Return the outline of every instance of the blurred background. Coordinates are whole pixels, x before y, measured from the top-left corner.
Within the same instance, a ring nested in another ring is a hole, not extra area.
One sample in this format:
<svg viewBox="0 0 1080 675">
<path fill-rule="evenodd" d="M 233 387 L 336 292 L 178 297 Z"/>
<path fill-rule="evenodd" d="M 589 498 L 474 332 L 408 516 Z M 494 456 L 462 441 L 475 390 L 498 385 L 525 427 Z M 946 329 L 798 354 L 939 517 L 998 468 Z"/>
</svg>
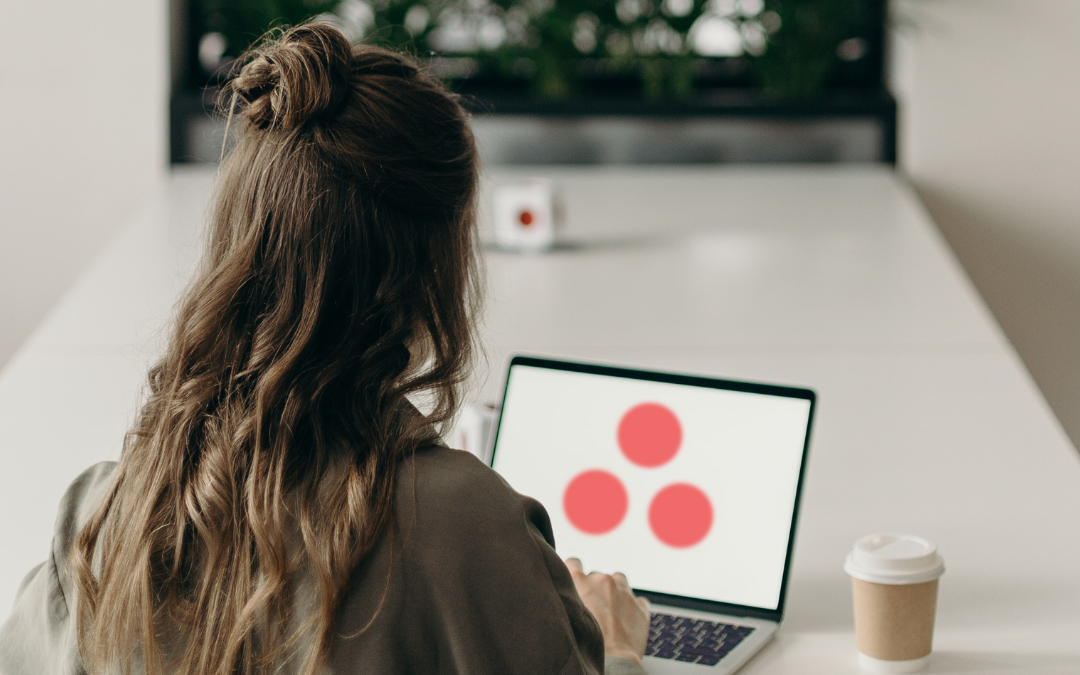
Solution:
<svg viewBox="0 0 1080 675">
<path fill-rule="evenodd" d="M 265 30 L 320 15 L 338 23 L 352 38 L 411 50 L 466 98 L 485 161 L 494 164 L 642 164 L 882 162 L 908 177 L 1076 445 L 1080 440 L 1080 191 L 1074 186 L 1080 170 L 1080 45 L 1080 3 L 1064 0 L 424 0 L 59 0 L 43 3 L 1 1 L 7 36 L 0 43 L 0 88 L 3 104 L 0 146 L 0 366 L 6 361 L 119 226 L 178 164 L 213 163 L 220 156 L 224 127 L 211 113 L 233 60 Z"/>
<path fill-rule="evenodd" d="M 254 0 L 237 4 L 215 0 L 186 0 L 172 25 L 174 75 L 170 135 L 173 162 L 213 162 L 220 154 L 223 126 L 206 115 L 218 102 L 218 86 L 242 51 L 269 26 L 299 22 L 314 14 L 338 24 L 351 38 L 414 53 L 459 92 L 476 115 L 476 129 L 487 163 L 531 164 L 893 161 L 895 157 L 895 104 L 883 86 L 884 0 L 583 0 Z"/>
</svg>

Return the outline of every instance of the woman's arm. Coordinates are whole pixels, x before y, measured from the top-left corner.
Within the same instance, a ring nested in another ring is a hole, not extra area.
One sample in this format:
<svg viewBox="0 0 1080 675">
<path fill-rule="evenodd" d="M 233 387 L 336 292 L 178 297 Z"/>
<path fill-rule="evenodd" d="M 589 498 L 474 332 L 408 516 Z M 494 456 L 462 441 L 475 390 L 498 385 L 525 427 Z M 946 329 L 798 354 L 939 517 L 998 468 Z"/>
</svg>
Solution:
<svg viewBox="0 0 1080 675">
<path fill-rule="evenodd" d="M 577 590 L 584 604 L 597 620 L 603 634 L 605 655 L 605 675 L 637 675 L 645 673 L 642 662 L 648 639 L 650 620 L 650 605 L 647 599 L 633 595 L 626 577 L 621 572 L 610 575 L 596 572 L 585 574 L 580 560 L 571 557 L 566 562 Z"/>
</svg>

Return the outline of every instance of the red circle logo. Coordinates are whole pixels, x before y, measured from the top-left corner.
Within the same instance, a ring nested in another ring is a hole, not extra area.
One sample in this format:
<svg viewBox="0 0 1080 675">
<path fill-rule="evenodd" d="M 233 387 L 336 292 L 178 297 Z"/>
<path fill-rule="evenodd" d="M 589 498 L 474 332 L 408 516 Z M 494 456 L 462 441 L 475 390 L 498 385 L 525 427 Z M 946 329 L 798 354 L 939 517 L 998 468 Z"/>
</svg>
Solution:
<svg viewBox="0 0 1080 675">
<path fill-rule="evenodd" d="M 678 418 L 668 407 L 655 403 L 643 403 L 632 408 L 624 414 L 618 426 L 617 437 L 620 448 L 628 460 L 641 467 L 651 468 L 660 466 L 671 460 L 679 450 L 682 440 L 682 430 Z"/>
<path fill-rule="evenodd" d="M 568 484 L 563 497 L 564 510 L 571 523 L 579 530 L 588 534 L 603 534 L 609 532 L 619 525 L 627 512 L 628 504 L 628 495 L 626 489 L 618 478 L 609 472 L 601 470 L 589 470 L 579 474 Z"/>
<path fill-rule="evenodd" d="M 654 534 L 661 542 L 676 548 L 684 548 L 696 545 L 703 540 L 710 530 L 713 520 L 713 509 L 710 501 L 703 491 L 692 485 L 685 483 L 675 483 L 664 488 L 654 496 L 649 508 L 648 517 L 650 526 Z"/>
<path fill-rule="evenodd" d="M 534 216 L 531 211 L 526 210 L 520 212 L 519 217 L 519 221 L 522 226 L 528 227 L 532 225 L 534 221 Z"/>
</svg>

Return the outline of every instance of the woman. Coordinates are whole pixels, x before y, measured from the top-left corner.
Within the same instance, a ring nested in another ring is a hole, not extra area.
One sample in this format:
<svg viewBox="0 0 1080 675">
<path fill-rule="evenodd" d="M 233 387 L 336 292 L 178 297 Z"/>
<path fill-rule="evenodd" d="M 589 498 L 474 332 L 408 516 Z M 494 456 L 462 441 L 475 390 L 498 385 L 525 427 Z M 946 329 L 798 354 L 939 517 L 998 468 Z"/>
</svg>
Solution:
<svg viewBox="0 0 1080 675">
<path fill-rule="evenodd" d="M 63 499 L 50 558 L 29 575 L 0 637 L 0 673 L 176 673 L 192 675 L 251 673 L 586 673 L 607 672 L 639 673 L 648 627 L 647 602 L 634 598 L 623 576 L 584 575 L 579 562 L 557 558 L 546 513 L 471 456 L 441 447 L 437 431 L 450 420 L 470 358 L 477 283 L 474 253 L 477 158 L 466 115 L 452 96 L 408 59 L 375 47 L 353 47 L 331 26 L 309 23 L 257 47 L 230 86 L 242 137 L 222 166 L 204 266 L 180 307 L 166 356 L 149 372 L 149 396 L 118 462 L 96 465 L 77 479 Z"/>
</svg>

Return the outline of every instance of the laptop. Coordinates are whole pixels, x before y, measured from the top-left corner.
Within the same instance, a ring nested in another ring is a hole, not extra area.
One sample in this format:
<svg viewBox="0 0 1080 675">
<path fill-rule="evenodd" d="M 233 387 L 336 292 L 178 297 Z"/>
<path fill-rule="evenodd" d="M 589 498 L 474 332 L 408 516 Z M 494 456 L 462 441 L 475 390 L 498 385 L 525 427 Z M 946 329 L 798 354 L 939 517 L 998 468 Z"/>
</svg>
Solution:
<svg viewBox="0 0 1080 675">
<path fill-rule="evenodd" d="M 581 558 L 586 571 L 625 572 L 635 592 L 651 600 L 653 615 L 644 668 L 655 675 L 721 675 L 734 672 L 770 640 L 781 624 L 815 399 L 812 390 L 520 356 L 511 359 L 490 463 L 515 490 L 538 500 L 547 508 L 560 556 Z"/>
</svg>

